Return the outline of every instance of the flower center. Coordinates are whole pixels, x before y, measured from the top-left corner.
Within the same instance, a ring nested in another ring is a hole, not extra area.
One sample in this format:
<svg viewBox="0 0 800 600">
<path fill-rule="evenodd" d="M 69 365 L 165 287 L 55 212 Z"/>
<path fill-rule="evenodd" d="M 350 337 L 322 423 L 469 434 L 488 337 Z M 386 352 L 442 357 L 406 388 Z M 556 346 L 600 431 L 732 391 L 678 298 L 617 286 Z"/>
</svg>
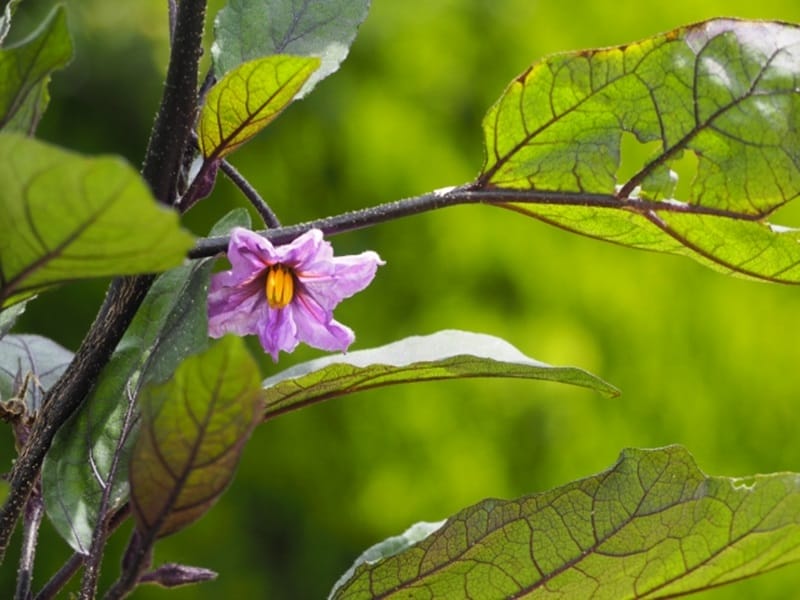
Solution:
<svg viewBox="0 0 800 600">
<path fill-rule="evenodd" d="M 288 305 L 292 300 L 294 296 L 294 274 L 291 268 L 279 263 L 270 266 L 267 270 L 265 289 L 267 301 L 270 307 L 274 309 L 279 309 Z"/>
</svg>

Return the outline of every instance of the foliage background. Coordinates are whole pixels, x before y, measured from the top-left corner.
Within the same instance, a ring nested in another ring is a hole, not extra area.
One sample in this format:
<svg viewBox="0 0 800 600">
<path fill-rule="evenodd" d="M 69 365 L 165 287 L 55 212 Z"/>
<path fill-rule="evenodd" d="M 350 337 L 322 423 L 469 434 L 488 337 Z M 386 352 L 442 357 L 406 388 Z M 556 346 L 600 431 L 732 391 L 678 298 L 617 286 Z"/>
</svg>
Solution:
<svg viewBox="0 0 800 600">
<path fill-rule="evenodd" d="M 337 316 L 357 330 L 356 350 L 443 328 L 469 329 L 504 337 L 528 355 L 555 364 L 572 364 L 589 369 L 624 390 L 613 400 L 551 384 L 494 380 L 422 384 L 368 392 L 288 415 L 257 429 L 231 489 L 204 520 L 158 546 L 156 560 L 202 565 L 222 573 L 217 581 L 178 591 L 141 588 L 136 598 L 320 598 L 363 549 L 419 520 L 438 520 L 486 497 L 512 497 L 547 489 L 608 468 L 622 448 L 684 443 L 707 473 L 731 476 L 800 469 L 800 440 L 796 434 L 798 290 L 723 277 L 686 260 L 630 250 L 572 235 L 508 212 L 487 207 L 462 207 L 410 218 L 333 240 L 340 254 L 375 248 L 387 262 L 369 289 L 338 308 Z M 790 0 L 675 2 L 644 5 L 633 1 L 432 0 L 425 3 L 376 0 L 343 68 L 232 158 L 288 224 L 470 181 L 482 163 L 480 120 L 507 83 L 532 62 L 548 53 L 624 43 L 715 15 L 800 21 L 800 4 Z M 120 153 L 139 165 L 160 92 L 167 52 L 165 2 L 67 1 L 78 54 L 72 65 L 53 79 L 51 105 L 39 131 L 42 137 L 89 153 Z M 100 303 L 106 281 L 65 286 L 33 302 L 18 329 L 49 335 L 74 351 Z M 787 598 L 800 586 L 800 567 L 793 567 L 707 594 L 705 598 Z M 223 179 L 212 197 L 189 215 L 188 225 L 202 235 L 216 217 L 243 201 Z M 66 544 L 40 544 L 37 583 L 43 583 L 68 555 Z M 15 35 L 29 31 L 53 2 L 28 0 L 19 9 Z M 127 529 L 116 536 L 104 570 L 107 580 L 116 575 L 115 553 L 127 537 Z M 9 556 L 0 575 L 0 590 L 12 590 L 15 557 Z M 6 431 L 1 431 L 0 453 L 5 471 L 14 449 Z M 775 222 L 800 226 L 800 208 L 780 213 Z M 318 355 L 305 349 L 282 359 L 280 368 Z M 278 368 L 263 356 L 265 377 Z M 210 15 L 223 4 L 213 0 Z"/>
</svg>

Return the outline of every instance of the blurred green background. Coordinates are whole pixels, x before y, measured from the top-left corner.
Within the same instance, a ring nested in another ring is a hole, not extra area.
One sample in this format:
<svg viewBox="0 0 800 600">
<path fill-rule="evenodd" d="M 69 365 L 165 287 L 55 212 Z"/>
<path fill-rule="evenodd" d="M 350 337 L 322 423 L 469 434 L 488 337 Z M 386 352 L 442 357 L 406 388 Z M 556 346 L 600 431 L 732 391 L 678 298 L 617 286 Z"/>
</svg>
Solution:
<svg viewBox="0 0 800 600">
<path fill-rule="evenodd" d="M 333 239 L 339 254 L 375 248 L 387 262 L 370 288 L 338 308 L 337 317 L 357 330 L 356 350 L 444 328 L 460 328 L 502 336 L 530 356 L 547 362 L 582 366 L 622 388 L 617 400 L 553 384 L 498 380 L 419 384 L 364 393 L 279 418 L 255 431 L 232 487 L 205 519 L 157 546 L 156 560 L 200 565 L 220 572 L 219 580 L 183 590 L 139 589 L 136 598 L 321 598 L 362 549 L 421 520 L 438 520 L 486 497 L 513 497 L 544 490 L 610 467 L 622 448 L 684 444 L 707 473 L 732 476 L 800 469 L 796 312 L 800 310 L 799 290 L 727 278 L 683 259 L 630 250 L 572 235 L 503 210 L 472 206 L 425 214 Z M 474 179 L 482 163 L 481 117 L 511 79 L 538 58 L 554 52 L 625 43 L 704 18 L 730 16 L 800 21 L 797 0 L 635 2 L 480 0 L 376 1 L 342 69 L 232 158 L 288 224 L 405 197 Z M 167 54 L 166 1 L 67 0 L 76 44 L 76 61 L 53 80 L 51 106 L 39 130 L 43 138 L 90 153 L 120 153 L 139 165 L 160 93 Z M 18 330 L 45 334 L 74 350 L 100 303 L 106 282 L 83 282 L 49 293 L 32 304 Z M 705 598 L 789 598 L 800 588 L 800 567 L 792 567 L 701 595 Z M 187 225 L 200 235 L 227 209 L 245 204 L 229 183 L 222 179 L 213 195 L 187 217 Z M 45 525 L 35 583 L 42 584 L 70 553 Z M 15 23 L 17 36 L 30 30 L 53 2 L 26 0 Z M 105 564 L 104 582 L 114 578 L 128 528 L 116 534 Z M 8 558 L 0 575 L 0 589 L 11 589 L 15 557 Z M 320 354 L 305 348 L 281 359 L 280 368 Z M 14 448 L 3 430 L 0 449 L 5 471 Z M 782 224 L 800 225 L 800 210 L 779 214 Z M 265 377 L 279 368 L 260 353 Z M 223 4 L 212 0 L 210 16 Z"/>
</svg>

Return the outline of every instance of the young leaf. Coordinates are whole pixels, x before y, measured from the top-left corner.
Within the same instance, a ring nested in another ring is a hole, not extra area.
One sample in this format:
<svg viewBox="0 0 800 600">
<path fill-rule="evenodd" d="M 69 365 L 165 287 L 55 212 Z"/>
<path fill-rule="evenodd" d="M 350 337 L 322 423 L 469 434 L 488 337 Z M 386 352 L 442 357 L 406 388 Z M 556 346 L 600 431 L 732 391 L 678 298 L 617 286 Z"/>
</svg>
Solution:
<svg viewBox="0 0 800 600">
<path fill-rule="evenodd" d="M 319 58 L 278 55 L 247 62 L 237 67 L 211 88 L 202 107 L 199 123 L 199 141 L 202 154 L 208 159 L 222 158 L 249 140 L 276 118 L 291 102 L 304 83 L 319 66 Z"/>
<path fill-rule="evenodd" d="M 139 410 L 130 402 L 146 382 L 160 382 L 168 379 L 185 357 L 207 347 L 206 299 L 213 259 L 179 267 L 163 274 L 157 278 L 109 363 L 78 413 L 57 433 L 43 466 L 43 495 L 48 516 L 56 529 L 75 551 L 84 553 L 88 551 L 97 522 L 104 490 L 108 485 L 112 486 L 107 509 L 113 510 L 128 500 L 128 481 L 127 470 L 132 440 L 128 434 Z M 211 231 L 211 235 L 224 235 L 234 226 L 250 226 L 249 216 L 244 209 L 236 209 L 222 219 Z M 111 474 L 114 454 L 119 454 L 117 470 Z"/>
<path fill-rule="evenodd" d="M 45 393 L 58 379 L 72 360 L 73 353 L 51 340 L 42 336 L 22 334 L 24 335 L 8 335 L 0 339 L 0 400 L 7 400 L 15 395 L 23 385 L 26 393 L 23 398 L 27 411 L 32 414 L 39 410 Z"/>
<path fill-rule="evenodd" d="M 507 192 L 503 206 L 569 230 L 631 246 L 689 256 L 725 272 L 772 281 L 800 283 L 800 230 L 770 227 L 762 219 L 800 194 L 800 131 L 795 124 L 800 105 L 800 27 L 783 23 L 719 19 L 696 24 L 625 46 L 558 55 L 543 59 L 513 81 L 483 121 L 487 159 L 474 189 Z M 632 134 L 639 142 L 657 144 L 658 150 L 646 161 L 637 163 L 634 176 L 618 182 L 622 134 Z M 688 198 L 675 198 L 678 162 L 691 155 L 697 163 Z M 535 191 L 540 198 L 527 201 L 525 191 Z M 549 200 L 540 197 L 546 192 L 554 192 Z"/>
<path fill-rule="evenodd" d="M 590 388 L 611 396 L 619 394 L 617 389 L 592 374 L 574 367 L 556 367 L 529 358 L 503 340 L 489 335 L 451 330 L 444 330 L 428 336 L 415 336 L 380 347 L 321 358 L 294 366 L 264 381 L 265 397 L 265 420 L 322 400 L 373 388 L 394 384 L 446 379 L 481 377 L 503 377 L 547 380 Z"/>
<path fill-rule="evenodd" d="M 0 339 L 10 332 L 17 320 L 25 311 L 28 302 L 21 302 L 5 310 L 0 311 Z"/>
<path fill-rule="evenodd" d="M 284 0 L 229 0 L 228 4 L 220 11 L 215 21 L 215 41 L 212 47 L 215 73 L 219 77 L 243 62 L 260 57 L 281 54 L 320 57 L 321 66 L 306 83 L 298 97 L 304 97 L 320 81 L 337 70 L 346 57 L 360 25 L 368 15 L 370 0 L 306 0 L 302 2 L 288 2 Z"/>
<path fill-rule="evenodd" d="M 10 134 L 0 134 L 0 232 L 0 308 L 18 302 L 49 286 L 80 278 L 163 271 L 180 263 L 192 244 L 192 237 L 179 227 L 177 215 L 156 203 L 146 185 L 135 170 L 120 159 L 111 157 L 87 158 L 32 139 Z"/>
<path fill-rule="evenodd" d="M 792 473 L 764 475 L 743 479 L 706 476 L 686 450 L 677 446 L 654 450 L 625 450 L 612 469 L 547 492 L 509 501 L 487 500 L 459 512 L 423 541 L 391 557 L 356 567 L 353 577 L 331 595 L 337 599 L 433 597 L 444 599 L 482 598 L 670 598 L 714 587 L 768 571 L 800 559 L 800 475 Z"/>
<path fill-rule="evenodd" d="M 29 37 L 16 46 L 0 50 L 0 129 L 33 134 L 41 116 L 46 108 L 49 98 L 47 87 L 52 73 L 68 64 L 72 56 L 72 44 L 67 27 L 65 6 L 56 6 L 40 27 Z M 5 14 L 0 23 L 0 45 L 7 32 L 14 3 L 10 3 L 6 8 Z"/>
<path fill-rule="evenodd" d="M 213 345 L 205 352 L 187 359 L 168 382 L 146 388 L 142 393 L 143 413 L 139 435 L 132 454 L 129 473 L 132 506 L 139 530 L 160 537 L 176 532 L 202 516 L 220 496 L 231 480 L 242 449 L 260 414 L 262 398 L 258 368 L 240 338 L 228 336 Z"/>
</svg>

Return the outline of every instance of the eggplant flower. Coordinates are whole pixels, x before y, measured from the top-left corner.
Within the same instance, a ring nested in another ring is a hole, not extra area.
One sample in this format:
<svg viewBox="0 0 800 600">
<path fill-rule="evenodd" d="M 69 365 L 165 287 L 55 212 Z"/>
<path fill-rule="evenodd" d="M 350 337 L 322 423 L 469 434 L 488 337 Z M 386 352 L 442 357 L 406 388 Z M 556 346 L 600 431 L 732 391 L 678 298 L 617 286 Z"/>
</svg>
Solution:
<svg viewBox="0 0 800 600">
<path fill-rule="evenodd" d="M 312 229 L 288 244 L 275 247 L 268 239 L 246 229 L 236 227 L 231 234 L 227 255 L 231 265 L 231 270 L 215 274 L 211 280 L 208 301 L 209 335 L 216 338 L 228 333 L 257 335 L 263 348 L 277 363 L 279 351 L 292 352 L 301 341 L 315 348 L 332 351 L 346 351 L 355 338 L 354 331 L 333 319 L 333 309 L 343 300 L 366 288 L 374 277 L 378 266 L 385 264 L 375 252 L 368 251 L 358 255 L 334 257 L 330 243 L 324 240 L 321 230 Z"/>
</svg>

